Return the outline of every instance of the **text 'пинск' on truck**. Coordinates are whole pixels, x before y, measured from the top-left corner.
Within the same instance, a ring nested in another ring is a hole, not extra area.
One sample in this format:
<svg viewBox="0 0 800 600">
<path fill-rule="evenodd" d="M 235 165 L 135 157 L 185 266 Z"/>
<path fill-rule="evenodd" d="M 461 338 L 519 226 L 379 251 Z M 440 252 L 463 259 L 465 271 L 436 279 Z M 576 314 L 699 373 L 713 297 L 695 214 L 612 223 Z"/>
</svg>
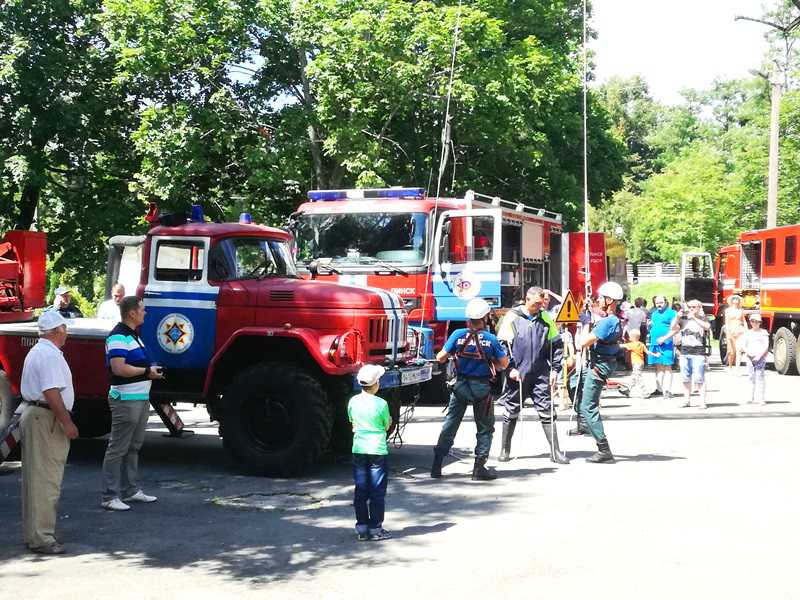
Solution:
<svg viewBox="0 0 800 600">
<path fill-rule="evenodd" d="M 177 402 L 204 403 L 212 420 L 218 421 L 224 446 L 247 471 L 272 476 L 295 476 L 314 463 L 331 444 L 346 450 L 352 434 L 346 415 L 346 404 L 354 389 L 354 375 L 364 363 L 382 364 L 388 369 L 380 383 L 386 397 L 393 398 L 390 389 L 417 385 L 431 378 L 431 365 L 415 361 L 417 351 L 409 342 L 407 312 L 397 294 L 322 281 L 308 281 L 298 277 L 290 251 L 291 235 L 284 230 L 248 223 L 208 223 L 195 211 L 191 217 L 168 215 L 160 217 L 154 211 L 151 230 L 144 236 L 121 236 L 111 239 L 106 294 L 117 279 L 145 301 L 146 315 L 140 334 L 153 361 L 165 368 L 166 380 L 154 382 L 150 402 L 157 407 Z M 103 343 L 114 322 L 95 319 L 70 320 L 64 353 L 72 371 L 76 394 L 75 419 L 82 436 L 101 436 L 109 430 L 108 382 Z M 0 324 L 0 369 L 6 373 L 12 396 L 18 397 L 21 371 L 25 355 L 36 342 L 36 323 L 20 313 L 23 322 Z M 390 402 L 396 417 L 398 404 Z"/>
</svg>

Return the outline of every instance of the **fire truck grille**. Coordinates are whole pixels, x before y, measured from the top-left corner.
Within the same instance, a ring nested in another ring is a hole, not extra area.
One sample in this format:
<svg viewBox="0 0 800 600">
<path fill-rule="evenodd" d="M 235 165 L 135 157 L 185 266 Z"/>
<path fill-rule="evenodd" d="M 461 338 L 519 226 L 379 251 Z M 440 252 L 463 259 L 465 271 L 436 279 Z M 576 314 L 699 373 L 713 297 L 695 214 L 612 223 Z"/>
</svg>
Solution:
<svg viewBox="0 0 800 600">
<path fill-rule="evenodd" d="M 384 344 L 388 343 L 390 336 L 389 320 L 385 318 L 377 318 L 375 319 L 370 319 L 369 326 L 369 334 L 368 339 L 369 343 L 373 344 L 377 343 Z"/>
</svg>

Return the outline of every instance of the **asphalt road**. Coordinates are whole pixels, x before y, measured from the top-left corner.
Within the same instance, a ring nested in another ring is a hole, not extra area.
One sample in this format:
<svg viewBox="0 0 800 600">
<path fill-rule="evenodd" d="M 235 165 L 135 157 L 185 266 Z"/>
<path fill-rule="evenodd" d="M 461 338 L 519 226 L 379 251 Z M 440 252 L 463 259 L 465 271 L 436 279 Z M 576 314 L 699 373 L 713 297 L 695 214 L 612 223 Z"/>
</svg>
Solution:
<svg viewBox="0 0 800 600">
<path fill-rule="evenodd" d="M 514 441 L 512 462 L 497 465 L 498 480 L 486 483 L 469 481 L 474 424 L 466 418 L 440 482 L 427 477 L 431 453 L 443 416 L 437 407 L 420 407 L 405 432 L 403 448 L 392 450 L 386 526 L 397 536 L 389 541 L 358 543 L 353 533 L 352 488 L 348 457 L 331 457 L 301 480 L 271 480 L 241 475 L 226 457 L 213 427 L 200 409 L 182 411 L 182 416 L 199 434 L 183 441 L 165 438 L 159 423 L 153 419 L 142 455 L 143 487 L 160 501 L 122 513 L 109 513 L 98 507 L 103 440 L 78 440 L 71 449 L 59 512 L 60 534 L 70 553 L 62 557 L 40 557 L 26 552 L 21 542 L 19 465 L 11 463 L 0 480 L 0 589 L 21 598 L 309 598 L 577 598 L 800 598 L 794 569 L 800 532 L 797 460 L 800 456 L 798 378 L 768 373 L 768 406 L 739 406 L 748 379 L 715 371 L 710 374 L 710 409 L 677 409 L 678 401 L 631 401 L 609 391 L 603 401 L 609 439 L 618 463 L 597 466 L 584 461 L 594 448 L 590 438 L 566 438 L 567 415 L 559 423 L 563 445 L 573 462 L 563 467 L 549 463 L 543 434 L 530 409 Z M 492 456 L 499 451 L 499 419 Z"/>
</svg>

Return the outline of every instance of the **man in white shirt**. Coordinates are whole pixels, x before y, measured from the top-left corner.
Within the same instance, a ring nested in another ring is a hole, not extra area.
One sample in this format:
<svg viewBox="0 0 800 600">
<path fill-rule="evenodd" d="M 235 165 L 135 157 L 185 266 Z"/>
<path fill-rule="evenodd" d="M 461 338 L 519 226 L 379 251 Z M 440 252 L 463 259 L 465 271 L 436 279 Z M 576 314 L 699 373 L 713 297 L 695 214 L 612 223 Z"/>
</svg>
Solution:
<svg viewBox="0 0 800 600">
<path fill-rule="evenodd" d="M 65 465 L 71 440 L 78 436 L 78 431 L 69 414 L 75 400 L 71 372 L 61 350 L 67 339 L 67 322 L 58 311 L 47 311 L 39 318 L 38 325 L 40 339 L 25 358 L 21 380 L 21 394 L 25 405 L 21 420 L 22 440 L 22 486 L 23 526 L 25 541 L 31 551 L 43 554 L 62 554 L 65 550 L 55 537 L 56 514 Z"/>
<path fill-rule="evenodd" d="M 103 301 L 98 308 L 97 318 L 111 320 L 118 322 L 121 320 L 120 309 L 120 304 L 125 296 L 125 289 L 123 285 L 119 283 L 115 283 L 112 288 L 111 295 L 111 299 Z"/>
</svg>

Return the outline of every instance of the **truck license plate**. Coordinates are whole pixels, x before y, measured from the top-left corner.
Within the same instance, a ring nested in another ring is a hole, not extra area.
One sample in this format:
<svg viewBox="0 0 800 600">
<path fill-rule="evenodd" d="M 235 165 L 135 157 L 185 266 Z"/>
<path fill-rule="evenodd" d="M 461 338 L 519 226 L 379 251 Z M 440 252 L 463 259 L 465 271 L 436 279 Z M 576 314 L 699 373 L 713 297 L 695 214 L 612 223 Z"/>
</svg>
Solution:
<svg viewBox="0 0 800 600">
<path fill-rule="evenodd" d="M 428 364 L 417 369 L 409 370 L 405 370 L 401 372 L 401 379 L 402 385 L 407 385 L 419 383 L 430 380 L 432 375 L 432 365 Z"/>
</svg>

